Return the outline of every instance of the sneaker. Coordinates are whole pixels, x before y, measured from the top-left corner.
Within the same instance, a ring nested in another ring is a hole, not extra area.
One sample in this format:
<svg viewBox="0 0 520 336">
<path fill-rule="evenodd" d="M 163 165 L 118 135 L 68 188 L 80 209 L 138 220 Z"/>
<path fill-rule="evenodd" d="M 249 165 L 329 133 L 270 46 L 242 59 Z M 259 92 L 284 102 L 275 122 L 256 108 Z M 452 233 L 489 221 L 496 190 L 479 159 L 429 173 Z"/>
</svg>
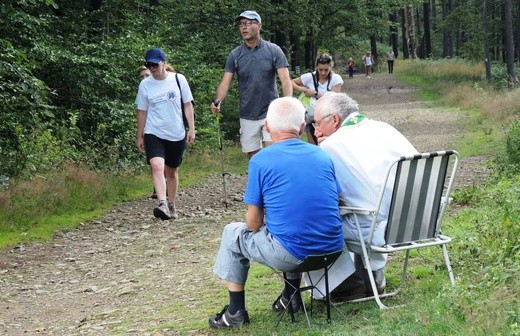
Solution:
<svg viewBox="0 0 520 336">
<path fill-rule="evenodd" d="M 155 190 L 154 188 L 153 193 L 148 197 L 152 199 L 157 199 L 157 195 L 155 191 Z"/>
<path fill-rule="evenodd" d="M 166 220 L 171 219 L 171 216 L 170 211 L 166 202 L 162 200 L 156 208 L 154 208 L 153 213 L 156 218 L 161 218 L 162 220 Z"/>
<path fill-rule="evenodd" d="M 175 204 L 171 202 L 168 203 L 168 208 L 170 212 L 171 218 L 173 219 L 177 219 L 178 217 L 178 213 L 177 215 Z"/>
<path fill-rule="evenodd" d="M 233 316 L 228 311 L 228 305 L 226 305 L 221 312 L 209 318 L 209 326 L 212 328 L 226 328 L 235 327 L 246 324 L 250 323 L 248 312 L 245 310 L 241 310 L 237 311 Z"/>
<path fill-rule="evenodd" d="M 282 293 L 275 301 L 272 305 L 272 309 L 276 312 L 283 312 L 288 307 L 289 301 L 284 295 L 284 291 L 282 291 Z M 303 304 L 300 291 L 293 298 L 291 301 L 291 305 L 292 311 L 293 313 L 297 313 L 301 309 L 303 309 Z"/>
</svg>

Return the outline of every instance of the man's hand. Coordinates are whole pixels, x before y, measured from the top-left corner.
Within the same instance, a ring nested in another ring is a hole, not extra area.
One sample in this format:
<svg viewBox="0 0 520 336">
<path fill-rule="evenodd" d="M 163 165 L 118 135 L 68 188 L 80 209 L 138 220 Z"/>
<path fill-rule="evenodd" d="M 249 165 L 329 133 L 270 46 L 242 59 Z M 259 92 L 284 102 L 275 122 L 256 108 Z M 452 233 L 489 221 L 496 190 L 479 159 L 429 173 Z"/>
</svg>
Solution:
<svg viewBox="0 0 520 336">
<path fill-rule="evenodd" d="M 215 99 L 211 104 L 211 111 L 215 114 L 221 113 L 220 112 L 221 101 L 219 99 Z"/>
</svg>

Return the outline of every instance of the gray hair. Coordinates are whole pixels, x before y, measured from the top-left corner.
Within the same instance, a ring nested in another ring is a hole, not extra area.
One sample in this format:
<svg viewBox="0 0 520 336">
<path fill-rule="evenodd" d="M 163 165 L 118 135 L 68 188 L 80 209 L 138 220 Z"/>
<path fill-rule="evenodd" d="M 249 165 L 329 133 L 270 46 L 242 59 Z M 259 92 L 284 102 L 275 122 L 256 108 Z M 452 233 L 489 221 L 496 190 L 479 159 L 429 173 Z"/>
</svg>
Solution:
<svg viewBox="0 0 520 336">
<path fill-rule="evenodd" d="M 350 114 L 354 113 L 359 112 L 359 104 L 344 92 L 339 93 L 330 91 L 324 94 L 318 101 L 318 105 L 319 104 L 322 111 L 333 114 L 334 113 L 338 115 L 342 123 Z"/>
<path fill-rule="evenodd" d="M 298 132 L 305 121 L 305 108 L 299 100 L 293 97 L 283 97 L 273 100 L 269 105 L 266 118 L 270 130 L 274 132 L 290 131 L 294 131 Z"/>
</svg>

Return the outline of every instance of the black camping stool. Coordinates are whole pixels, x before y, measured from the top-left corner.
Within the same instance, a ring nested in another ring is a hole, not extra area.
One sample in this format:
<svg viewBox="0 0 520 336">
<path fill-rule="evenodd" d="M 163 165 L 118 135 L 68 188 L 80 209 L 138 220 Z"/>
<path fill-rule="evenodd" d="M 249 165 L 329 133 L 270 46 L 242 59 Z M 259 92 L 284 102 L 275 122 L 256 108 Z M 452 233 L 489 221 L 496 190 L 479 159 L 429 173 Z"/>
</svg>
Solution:
<svg viewBox="0 0 520 336">
<path fill-rule="evenodd" d="M 304 287 L 294 288 L 295 290 L 289 301 L 289 303 L 281 315 L 276 325 L 278 326 L 286 311 L 288 310 L 291 315 L 291 321 L 295 322 L 294 314 L 291 303 L 293 299 L 296 295 L 308 290 L 311 290 L 311 300 L 310 311 L 312 315 L 313 298 L 312 291 L 315 290 L 325 297 L 327 313 L 327 321 L 329 324 L 331 319 L 330 308 L 331 303 L 330 298 L 328 276 L 328 270 L 332 264 L 336 261 L 343 252 L 343 250 L 317 255 L 311 255 L 306 257 L 302 263 L 289 272 L 294 273 L 308 273 L 312 271 L 324 270 L 325 292 L 324 294 L 317 286 L 321 278 L 313 284 L 312 278 L 308 276 L 310 283 Z M 309 328 L 311 327 L 309 316 L 308 316 L 306 307 L 302 299 L 303 308 Z M 289 285 L 285 271 L 283 274 L 284 282 Z"/>
</svg>

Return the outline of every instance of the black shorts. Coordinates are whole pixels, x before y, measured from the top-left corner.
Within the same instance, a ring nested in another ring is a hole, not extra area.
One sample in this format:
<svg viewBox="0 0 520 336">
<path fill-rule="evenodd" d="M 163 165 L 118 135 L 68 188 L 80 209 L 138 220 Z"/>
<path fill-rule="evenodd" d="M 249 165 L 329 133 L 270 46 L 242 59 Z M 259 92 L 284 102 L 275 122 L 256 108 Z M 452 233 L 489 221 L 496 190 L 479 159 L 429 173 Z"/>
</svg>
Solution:
<svg viewBox="0 0 520 336">
<path fill-rule="evenodd" d="M 156 157 L 161 157 L 165 160 L 165 164 L 170 167 L 174 168 L 178 168 L 182 163 L 183 155 L 186 145 L 186 141 L 185 139 L 178 141 L 170 141 L 161 139 L 154 135 L 150 134 L 144 134 L 144 142 L 146 153 L 147 161 L 150 165 L 150 159 Z"/>
</svg>

